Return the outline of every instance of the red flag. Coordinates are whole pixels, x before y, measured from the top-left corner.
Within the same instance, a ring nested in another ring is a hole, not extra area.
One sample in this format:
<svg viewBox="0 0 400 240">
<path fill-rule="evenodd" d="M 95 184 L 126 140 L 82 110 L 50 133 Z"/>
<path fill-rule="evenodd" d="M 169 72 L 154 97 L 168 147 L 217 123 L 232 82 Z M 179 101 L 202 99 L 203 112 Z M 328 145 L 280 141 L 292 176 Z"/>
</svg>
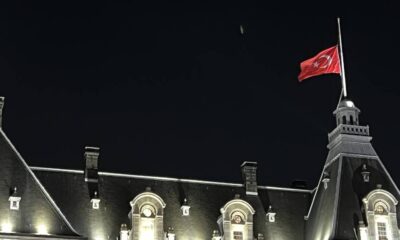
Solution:
<svg viewBox="0 0 400 240">
<path fill-rule="evenodd" d="M 340 61 L 337 46 L 333 46 L 320 52 L 315 56 L 300 63 L 301 72 L 298 77 L 299 82 L 300 82 L 307 78 L 323 74 L 333 73 L 340 74 L 341 71 L 340 66 Z"/>
</svg>

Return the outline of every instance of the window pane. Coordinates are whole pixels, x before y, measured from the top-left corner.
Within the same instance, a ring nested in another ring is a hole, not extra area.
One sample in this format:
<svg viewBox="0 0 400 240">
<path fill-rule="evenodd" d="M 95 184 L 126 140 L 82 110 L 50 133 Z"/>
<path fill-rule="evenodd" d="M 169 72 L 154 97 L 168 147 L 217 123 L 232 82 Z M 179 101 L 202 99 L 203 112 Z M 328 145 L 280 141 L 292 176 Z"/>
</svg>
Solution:
<svg viewBox="0 0 400 240">
<path fill-rule="evenodd" d="M 387 240 L 386 224 L 382 222 L 377 222 L 378 234 L 378 239 L 381 240 Z"/>
<path fill-rule="evenodd" d="M 236 240 L 243 240 L 243 233 L 239 231 L 234 231 L 233 234 L 233 239 Z"/>
</svg>

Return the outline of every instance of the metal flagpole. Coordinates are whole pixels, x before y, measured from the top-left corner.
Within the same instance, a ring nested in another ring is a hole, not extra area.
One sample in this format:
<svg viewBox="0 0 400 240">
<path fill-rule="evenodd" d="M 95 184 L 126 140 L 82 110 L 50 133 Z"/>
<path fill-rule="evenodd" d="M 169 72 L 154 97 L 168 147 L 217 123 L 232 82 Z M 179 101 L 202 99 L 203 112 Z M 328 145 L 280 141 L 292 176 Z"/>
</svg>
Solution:
<svg viewBox="0 0 400 240">
<path fill-rule="evenodd" d="M 343 97 L 347 97 L 347 91 L 345 73 L 345 69 L 343 56 L 342 41 L 341 32 L 340 19 L 338 16 L 337 20 L 338 26 L 339 45 L 340 62 L 341 76 L 342 81 Z"/>
<path fill-rule="evenodd" d="M 342 99 L 343 95 L 343 88 L 342 88 L 339 99 L 339 101 L 338 101 L 336 109 L 340 108 L 339 107 L 339 105 Z"/>
</svg>

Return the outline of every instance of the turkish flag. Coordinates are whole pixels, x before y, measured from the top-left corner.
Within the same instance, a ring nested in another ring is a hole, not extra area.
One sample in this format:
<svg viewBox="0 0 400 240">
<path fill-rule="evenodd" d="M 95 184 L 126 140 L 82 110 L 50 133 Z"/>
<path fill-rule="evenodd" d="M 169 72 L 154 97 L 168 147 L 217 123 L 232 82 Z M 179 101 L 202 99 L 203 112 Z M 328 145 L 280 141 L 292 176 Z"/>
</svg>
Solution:
<svg viewBox="0 0 400 240">
<path fill-rule="evenodd" d="M 300 63 L 301 72 L 298 77 L 299 82 L 300 82 L 307 78 L 318 75 L 325 74 L 333 73 L 340 74 L 341 70 L 340 65 L 340 60 L 338 52 L 337 46 L 333 46 L 320 52 L 315 56 Z"/>
</svg>

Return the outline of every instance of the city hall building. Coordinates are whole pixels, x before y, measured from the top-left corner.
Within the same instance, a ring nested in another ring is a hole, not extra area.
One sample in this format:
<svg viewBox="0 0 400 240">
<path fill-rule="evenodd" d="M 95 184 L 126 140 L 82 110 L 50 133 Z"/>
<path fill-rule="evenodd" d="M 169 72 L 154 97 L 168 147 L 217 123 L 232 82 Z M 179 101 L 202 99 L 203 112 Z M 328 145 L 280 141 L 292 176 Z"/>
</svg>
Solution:
<svg viewBox="0 0 400 240">
<path fill-rule="evenodd" d="M 398 201 L 400 197 L 399 190 L 372 146 L 368 126 L 360 124 L 359 117 L 360 110 L 349 99 L 343 99 L 334 113 L 337 125 L 328 135 L 328 154 L 318 182 L 314 188 L 309 189 L 299 186 L 288 188 L 269 186 L 258 186 L 257 181 L 257 162 L 245 162 L 240 166 L 243 178 L 242 183 L 230 183 L 103 172 L 98 169 L 99 147 L 86 147 L 82 161 L 86 163 L 84 170 L 57 169 L 44 167 L 30 167 L 9 139 L 4 131 L 0 128 L 0 239 L 44 239 L 137 240 L 332 240 L 400 240 L 398 223 L 399 215 Z M 1 123 L 4 98 L 0 98 L 0 125 Z"/>
</svg>

